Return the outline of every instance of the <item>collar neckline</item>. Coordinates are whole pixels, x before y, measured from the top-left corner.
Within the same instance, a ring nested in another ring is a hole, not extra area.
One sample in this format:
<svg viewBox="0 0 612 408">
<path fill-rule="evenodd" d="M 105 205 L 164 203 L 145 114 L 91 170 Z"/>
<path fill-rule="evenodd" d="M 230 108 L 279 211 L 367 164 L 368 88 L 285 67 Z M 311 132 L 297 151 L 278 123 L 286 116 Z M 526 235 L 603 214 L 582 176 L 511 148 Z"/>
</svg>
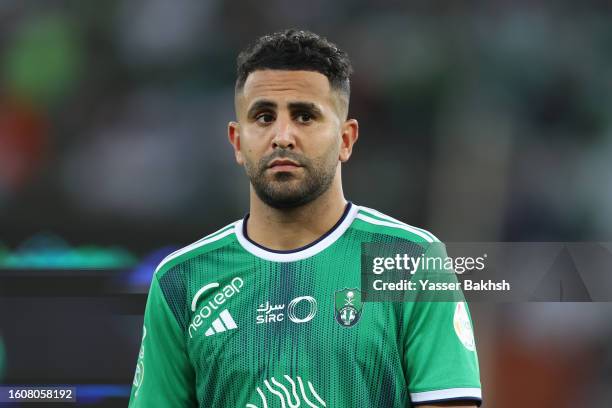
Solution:
<svg viewBox="0 0 612 408">
<path fill-rule="evenodd" d="M 287 262 L 296 261 L 308 258 L 324 250 L 336 241 L 348 228 L 357 214 L 358 207 L 349 201 L 345 207 L 343 214 L 331 229 L 311 243 L 292 250 L 276 250 L 265 247 L 251 240 L 248 236 L 247 230 L 248 214 L 241 220 L 236 223 L 235 232 L 239 242 L 245 250 L 256 256 L 267 260 L 279 262 Z"/>
</svg>

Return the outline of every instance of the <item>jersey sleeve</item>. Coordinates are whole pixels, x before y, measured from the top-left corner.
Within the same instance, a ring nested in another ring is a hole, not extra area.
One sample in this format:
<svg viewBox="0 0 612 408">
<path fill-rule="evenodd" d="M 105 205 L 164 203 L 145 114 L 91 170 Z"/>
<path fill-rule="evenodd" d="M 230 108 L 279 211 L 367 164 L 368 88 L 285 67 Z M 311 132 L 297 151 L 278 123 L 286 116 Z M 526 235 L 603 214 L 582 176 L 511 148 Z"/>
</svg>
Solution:
<svg viewBox="0 0 612 408">
<path fill-rule="evenodd" d="M 175 317 L 169 307 L 155 275 L 151 285 L 146 306 L 141 347 L 139 352 L 129 405 L 130 408 L 161 406 L 170 408 L 175 407 L 196 407 L 195 384 L 195 375 L 188 358 L 184 335 Z"/>
<path fill-rule="evenodd" d="M 478 360 L 472 327 L 471 319 L 467 305 L 464 301 L 417 301 L 411 304 L 406 335 L 404 337 L 404 364 L 410 397 L 413 405 L 419 405 L 449 401 L 471 401 L 480 406 L 482 400 Z M 439 257 L 446 258 L 446 250 L 444 244 L 436 242 L 427 249 L 424 257 Z M 444 280 L 456 281 L 456 275 L 447 271 Z M 433 276 L 428 271 L 427 276 Z"/>
</svg>

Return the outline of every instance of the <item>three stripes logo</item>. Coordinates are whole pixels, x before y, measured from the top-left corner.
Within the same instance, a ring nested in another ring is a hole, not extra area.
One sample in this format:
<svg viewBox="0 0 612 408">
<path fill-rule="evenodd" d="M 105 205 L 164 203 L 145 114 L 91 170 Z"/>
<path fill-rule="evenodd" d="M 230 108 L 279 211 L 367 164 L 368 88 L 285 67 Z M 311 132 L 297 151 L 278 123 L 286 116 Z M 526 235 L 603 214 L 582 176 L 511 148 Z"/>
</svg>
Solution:
<svg viewBox="0 0 612 408">
<path fill-rule="evenodd" d="M 228 312 L 227 308 L 220 313 L 219 317 L 215 319 L 212 323 L 211 327 L 208 328 L 205 333 L 205 336 L 211 336 L 217 333 L 223 332 L 237 328 L 237 325 L 229 312 Z"/>
<path fill-rule="evenodd" d="M 261 401 L 261 405 L 255 405 L 250 403 L 246 404 L 246 408 L 268 408 L 268 401 L 274 406 L 277 406 L 272 402 L 280 400 L 281 407 L 297 408 L 301 406 L 305 407 L 316 408 L 327 407 L 325 401 L 318 395 L 310 381 L 307 381 L 308 391 L 306 389 L 304 382 L 301 377 L 297 376 L 297 384 L 289 375 L 284 375 L 285 380 L 284 384 L 271 377 L 270 381 L 264 380 L 265 388 L 261 387 L 256 388 L 257 393 Z"/>
</svg>

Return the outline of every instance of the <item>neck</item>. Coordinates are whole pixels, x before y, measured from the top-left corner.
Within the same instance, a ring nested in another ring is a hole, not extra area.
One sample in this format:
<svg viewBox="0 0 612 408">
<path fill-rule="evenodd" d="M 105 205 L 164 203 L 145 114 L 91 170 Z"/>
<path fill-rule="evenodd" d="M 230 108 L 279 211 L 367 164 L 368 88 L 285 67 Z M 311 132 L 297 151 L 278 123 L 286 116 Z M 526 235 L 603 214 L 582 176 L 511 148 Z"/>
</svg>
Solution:
<svg viewBox="0 0 612 408">
<path fill-rule="evenodd" d="M 347 204 L 340 185 L 334 182 L 326 192 L 311 202 L 299 207 L 286 209 L 277 209 L 269 206 L 259 199 L 251 187 L 250 212 L 247 227 L 247 232 L 250 239 L 260 245 L 273 250 L 293 250 L 309 244 L 318 239 L 332 228 L 341 217 Z"/>
</svg>

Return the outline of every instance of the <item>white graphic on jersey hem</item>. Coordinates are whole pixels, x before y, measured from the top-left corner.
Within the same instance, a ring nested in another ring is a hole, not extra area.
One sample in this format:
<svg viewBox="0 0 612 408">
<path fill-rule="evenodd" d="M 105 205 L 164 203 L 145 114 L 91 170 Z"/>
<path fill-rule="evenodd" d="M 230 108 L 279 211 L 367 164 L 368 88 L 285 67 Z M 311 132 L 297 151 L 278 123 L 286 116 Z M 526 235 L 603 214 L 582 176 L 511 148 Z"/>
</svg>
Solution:
<svg viewBox="0 0 612 408">
<path fill-rule="evenodd" d="M 283 375 L 291 387 L 291 392 L 294 400 L 293 402 L 288 388 L 273 377 L 270 379 L 272 384 L 279 389 L 273 387 L 268 380 L 264 380 L 265 387 L 272 395 L 269 399 L 274 399 L 278 398 L 280 401 L 281 408 L 298 408 L 303 401 L 306 406 L 313 408 L 319 408 L 327 406 L 324 400 L 318 394 L 315 390 L 313 384 L 309 381 L 307 382 L 311 397 L 308 397 L 302 378 L 298 376 L 297 379 L 302 400 L 298 394 L 298 390 L 295 381 L 287 375 Z M 260 387 L 257 387 L 256 390 L 261 400 L 261 406 L 250 403 L 246 404 L 246 408 L 268 408 L 268 399 Z M 315 404 L 317 401 L 319 405 Z"/>
<path fill-rule="evenodd" d="M 475 341 L 472 327 L 467 310 L 466 304 L 463 302 L 458 302 L 455 309 L 453 323 L 454 328 L 457 336 L 465 348 L 471 351 L 475 351 Z"/>
</svg>

